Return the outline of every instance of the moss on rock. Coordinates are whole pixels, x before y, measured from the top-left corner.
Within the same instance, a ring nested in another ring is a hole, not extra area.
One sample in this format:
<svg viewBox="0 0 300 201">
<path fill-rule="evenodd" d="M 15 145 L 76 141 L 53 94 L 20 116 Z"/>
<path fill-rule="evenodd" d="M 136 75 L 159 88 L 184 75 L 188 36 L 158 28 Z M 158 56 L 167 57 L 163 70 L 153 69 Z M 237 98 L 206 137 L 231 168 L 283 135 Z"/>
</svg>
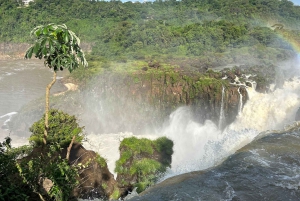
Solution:
<svg viewBox="0 0 300 201">
<path fill-rule="evenodd" d="M 171 163 L 171 156 L 173 153 L 173 142 L 165 137 L 158 138 L 157 140 L 151 140 L 143 138 L 139 139 L 135 137 L 131 137 L 123 140 L 120 145 L 120 159 L 116 162 L 116 166 L 115 170 L 118 174 L 117 179 L 120 189 L 122 189 L 121 195 L 125 195 L 127 191 L 131 191 L 135 187 L 137 187 L 137 192 L 141 192 L 154 183 L 158 178 L 161 174 L 165 172 L 167 167 L 170 167 Z"/>
</svg>

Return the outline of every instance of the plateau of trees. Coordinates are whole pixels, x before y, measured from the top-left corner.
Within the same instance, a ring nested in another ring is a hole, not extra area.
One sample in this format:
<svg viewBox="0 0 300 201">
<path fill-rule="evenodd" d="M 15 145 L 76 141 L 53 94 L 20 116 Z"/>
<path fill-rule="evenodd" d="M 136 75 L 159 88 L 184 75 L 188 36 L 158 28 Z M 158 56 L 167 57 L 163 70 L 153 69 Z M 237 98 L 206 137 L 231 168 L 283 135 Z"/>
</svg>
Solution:
<svg viewBox="0 0 300 201">
<path fill-rule="evenodd" d="M 0 17 L 1 21 L 0 32 L 0 42 L 26 42 L 31 39 L 22 34 L 41 24 L 47 24 L 51 22 L 59 24 L 65 24 L 76 33 L 83 41 L 93 45 L 91 54 L 95 59 L 105 61 L 125 61 L 129 59 L 138 59 L 149 60 L 162 56 L 173 59 L 185 57 L 194 58 L 204 58 L 223 56 L 230 58 L 238 52 L 253 58 L 269 60 L 278 59 L 284 59 L 290 56 L 291 46 L 282 39 L 272 25 L 277 24 L 282 24 L 286 37 L 292 37 L 294 41 L 300 41 L 299 23 L 300 15 L 300 7 L 287 0 L 280 1 L 276 0 L 191 0 L 157 0 L 153 2 L 139 3 L 115 1 L 75 0 L 60 1 L 56 0 L 36 0 L 28 6 L 21 5 L 21 1 L 9 0 L 1 0 L 0 5 Z M 265 57 L 256 53 L 258 52 L 265 52 Z"/>
</svg>

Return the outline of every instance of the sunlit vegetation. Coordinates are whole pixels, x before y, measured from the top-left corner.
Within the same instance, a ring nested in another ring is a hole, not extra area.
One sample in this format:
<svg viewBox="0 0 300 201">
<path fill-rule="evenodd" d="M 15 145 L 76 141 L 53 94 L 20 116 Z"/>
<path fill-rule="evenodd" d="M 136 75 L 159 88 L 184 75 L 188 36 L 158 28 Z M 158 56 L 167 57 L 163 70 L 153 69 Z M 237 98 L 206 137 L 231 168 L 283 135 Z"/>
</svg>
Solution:
<svg viewBox="0 0 300 201">
<path fill-rule="evenodd" d="M 152 141 L 146 138 L 138 139 L 135 136 L 130 138 L 126 138 L 121 142 L 120 147 L 120 159 L 116 162 L 116 166 L 115 170 L 118 174 L 117 180 L 119 181 L 121 186 L 133 186 L 137 187 L 137 192 L 141 192 L 150 186 L 154 184 L 157 179 L 159 178 L 160 174 L 165 172 L 167 167 L 170 167 L 171 159 L 173 152 L 173 141 L 172 141 L 165 137 L 158 138 L 157 140 Z"/>
<path fill-rule="evenodd" d="M 239 56 L 254 59 L 258 59 L 267 64 L 271 60 L 281 60 L 289 57 L 292 47 L 278 36 L 285 34 L 285 38 L 291 38 L 295 41 L 299 41 L 299 31 L 300 7 L 287 0 L 248 0 L 234 1 L 220 0 L 208 1 L 184 0 L 180 1 L 172 0 L 138 3 L 115 1 L 108 2 L 104 1 L 72 0 L 65 1 L 51 0 L 36 0 L 26 7 L 21 5 L 21 1 L 5 0 L 0 3 L 0 17 L 1 21 L 0 32 L 0 42 L 28 42 L 30 37 L 26 35 L 34 26 L 50 23 L 64 23 L 72 30 L 86 43 L 92 44 L 91 58 L 100 63 L 101 68 L 110 68 L 114 65 L 110 61 L 125 63 L 131 60 L 139 60 L 150 61 L 156 59 L 171 63 L 177 63 L 184 58 L 197 59 L 209 66 L 214 66 L 221 63 L 238 62 L 229 59 L 243 49 L 244 54 Z M 263 52 L 265 56 L 261 57 L 257 52 Z M 181 65 L 186 68 L 190 65 Z M 281 26 L 272 26 L 277 24 Z M 269 51 L 274 49 L 277 51 Z"/>
<path fill-rule="evenodd" d="M 78 124 L 76 117 L 74 116 L 69 115 L 61 111 L 55 109 L 51 109 L 49 113 L 49 130 L 47 143 L 48 145 L 52 145 L 58 143 L 63 147 L 67 147 L 70 143 L 74 135 L 75 137 L 75 141 L 80 143 L 84 137 L 84 132 L 83 134 L 84 127 L 80 127 Z M 43 142 L 44 126 L 44 122 L 45 116 L 44 116 L 40 120 L 34 123 L 29 129 L 32 134 L 29 139 L 30 143 L 35 146 L 41 146 Z"/>
</svg>

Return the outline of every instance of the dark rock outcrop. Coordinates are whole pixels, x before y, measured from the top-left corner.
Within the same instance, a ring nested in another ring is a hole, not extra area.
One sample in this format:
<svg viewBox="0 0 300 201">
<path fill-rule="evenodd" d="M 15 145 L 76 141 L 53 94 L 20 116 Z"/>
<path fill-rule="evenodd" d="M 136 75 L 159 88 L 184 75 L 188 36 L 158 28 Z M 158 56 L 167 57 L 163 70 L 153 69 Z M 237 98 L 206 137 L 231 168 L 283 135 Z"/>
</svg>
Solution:
<svg viewBox="0 0 300 201">
<path fill-rule="evenodd" d="M 81 164 L 82 166 L 79 172 L 79 185 L 75 188 L 73 192 L 73 196 L 85 199 L 94 198 L 109 198 L 117 188 L 117 185 L 113 175 L 108 169 L 106 162 L 101 156 L 93 151 L 87 150 L 80 144 L 76 143 L 74 143 L 70 152 L 70 164 L 75 165 Z M 65 148 L 62 153 L 62 156 L 66 156 L 67 151 Z"/>
</svg>

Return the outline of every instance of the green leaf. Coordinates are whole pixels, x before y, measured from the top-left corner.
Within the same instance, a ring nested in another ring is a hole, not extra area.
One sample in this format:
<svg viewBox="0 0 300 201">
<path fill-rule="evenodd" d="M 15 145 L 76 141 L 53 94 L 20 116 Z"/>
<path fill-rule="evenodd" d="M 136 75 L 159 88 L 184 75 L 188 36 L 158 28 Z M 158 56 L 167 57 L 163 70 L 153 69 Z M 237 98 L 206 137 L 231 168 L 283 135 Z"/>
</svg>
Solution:
<svg viewBox="0 0 300 201">
<path fill-rule="evenodd" d="M 43 48 L 48 40 L 47 38 L 46 38 L 41 41 L 41 45 Z"/>
<path fill-rule="evenodd" d="M 35 32 L 36 36 L 40 36 L 41 32 L 41 29 L 39 29 Z"/>
<path fill-rule="evenodd" d="M 48 34 L 48 30 L 46 26 L 43 30 L 43 34 L 46 35 Z"/>
<path fill-rule="evenodd" d="M 37 43 L 34 45 L 33 52 L 33 53 L 37 55 L 39 51 L 40 47 L 40 45 L 41 44 Z"/>
<path fill-rule="evenodd" d="M 42 51 L 43 55 L 47 55 L 48 52 L 46 47 L 43 47 Z"/>
<path fill-rule="evenodd" d="M 32 57 L 33 49 L 33 47 L 30 47 L 27 51 L 25 55 L 26 60 L 27 59 Z"/>
<path fill-rule="evenodd" d="M 68 34 L 66 32 L 64 35 L 64 42 L 67 43 L 68 43 L 69 39 Z"/>
</svg>

